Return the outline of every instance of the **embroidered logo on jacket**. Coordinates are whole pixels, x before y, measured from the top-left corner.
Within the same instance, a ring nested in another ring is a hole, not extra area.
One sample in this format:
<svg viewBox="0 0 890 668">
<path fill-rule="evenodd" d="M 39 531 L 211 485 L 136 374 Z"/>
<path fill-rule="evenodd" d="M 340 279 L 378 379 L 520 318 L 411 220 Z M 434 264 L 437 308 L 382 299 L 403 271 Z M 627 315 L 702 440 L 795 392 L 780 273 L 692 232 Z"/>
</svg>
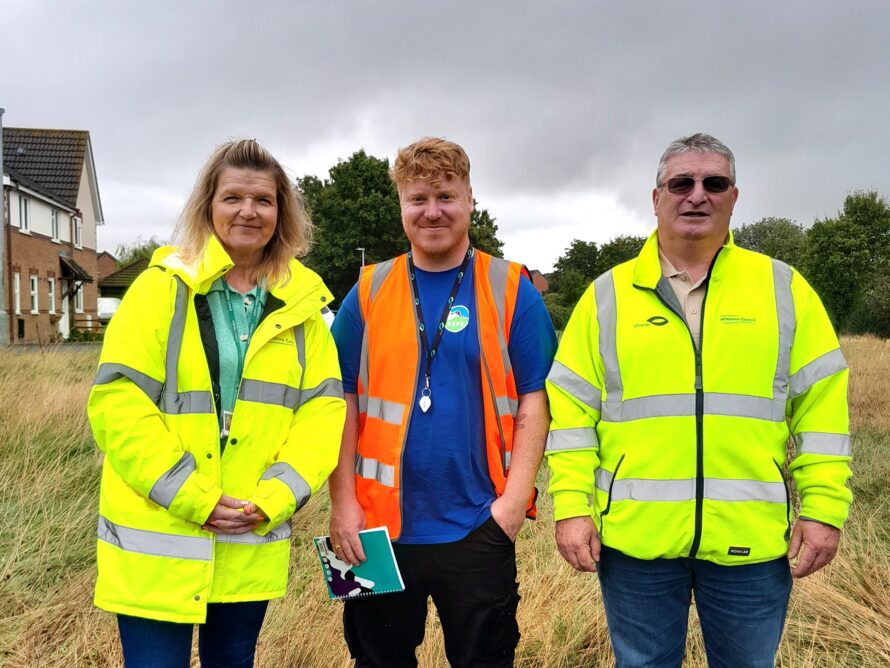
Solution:
<svg viewBox="0 0 890 668">
<path fill-rule="evenodd" d="M 719 323 L 729 325 L 750 324 L 756 324 L 756 318 L 731 314 L 725 314 L 719 316 Z"/>
<path fill-rule="evenodd" d="M 669 323 L 669 320 L 662 316 L 656 315 L 649 318 L 644 322 L 635 323 L 634 328 L 640 328 L 654 326 L 660 327 L 665 325 Z"/>
</svg>

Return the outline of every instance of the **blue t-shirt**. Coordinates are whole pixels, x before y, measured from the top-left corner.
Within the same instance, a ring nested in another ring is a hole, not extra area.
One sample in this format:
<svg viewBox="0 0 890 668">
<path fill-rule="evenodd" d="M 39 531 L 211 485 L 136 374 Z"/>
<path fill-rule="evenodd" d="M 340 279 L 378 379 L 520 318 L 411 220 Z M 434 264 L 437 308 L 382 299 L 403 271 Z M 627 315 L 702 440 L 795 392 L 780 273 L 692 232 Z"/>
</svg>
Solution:
<svg viewBox="0 0 890 668">
<path fill-rule="evenodd" d="M 430 383 L 432 405 L 425 414 L 416 405 L 424 381 L 420 373 L 403 456 L 401 474 L 402 532 L 397 542 L 408 544 L 435 544 L 460 540 L 491 517 L 489 508 L 496 496 L 488 472 L 484 441 L 484 424 L 479 343 L 476 328 L 476 305 L 472 262 L 454 300 L 448 323 L 432 366 Z M 519 395 L 542 389 L 556 349 L 556 336 L 542 299 L 529 280 L 523 277 L 520 283 L 508 348 Z M 364 324 L 357 298 L 357 291 L 354 286 L 343 302 L 332 327 L 339 354 L 344 391 L 356 393 Z M 416 269 L 416 282 L 430 343 L 459 269 L 455 268 L 444 272 L 432 272 Z M 426 366 L 421 350 L 421 366 Z"/>
</svg>

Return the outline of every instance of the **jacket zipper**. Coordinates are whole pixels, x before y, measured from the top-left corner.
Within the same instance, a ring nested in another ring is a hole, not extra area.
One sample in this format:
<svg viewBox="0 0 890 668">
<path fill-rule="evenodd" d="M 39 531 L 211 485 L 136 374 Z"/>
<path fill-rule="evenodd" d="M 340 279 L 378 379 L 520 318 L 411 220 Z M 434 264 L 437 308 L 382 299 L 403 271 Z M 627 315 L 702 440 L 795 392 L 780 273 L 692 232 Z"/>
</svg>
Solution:
<svg viewBox="0 0 890 668">
<path fill-rule="evenodd" d="M 689 554 L 689 558 L 694 558 L 700 547 L 703 519 L 704 477 L 703 463 L 704 453 L 703 423 L 704 407 L 704 397 L 702 375 L 702 356 L 705 307 L 710 284 L 712 270 L 722 247 L 714 257 L 708 269 L 700 314 L 699 343 L 697 347 L 694 338 L 684 315 L 675 309 L 655 289 L 654 291 L 659 300 L 672 312 L 679 316 L 689 334 L 695 357 L 695 408 L 696 430 L 696 475 L 695 498 L 696 499 L 694 532 Z"/>
</svg>

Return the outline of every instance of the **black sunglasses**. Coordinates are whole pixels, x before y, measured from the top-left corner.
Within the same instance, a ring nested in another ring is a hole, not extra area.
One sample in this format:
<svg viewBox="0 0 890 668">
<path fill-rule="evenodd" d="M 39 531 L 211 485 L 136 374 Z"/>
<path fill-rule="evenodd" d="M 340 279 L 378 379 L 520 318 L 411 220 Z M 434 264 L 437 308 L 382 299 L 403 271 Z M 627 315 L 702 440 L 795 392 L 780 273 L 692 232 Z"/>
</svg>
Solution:
<svg viewBox="0 0 890 668">
<path fill-rule="evenodd" d="M 700 180 L 685 175 L 668 179 L 661 185 L 665 186 L 670 193 L 684 195 L 689 193 L 693 190 L 695 183 Z M 726 192 L 733 183 L 729 177 L 723 176 L 708 176 L 700 179 L 705 191 L 711 193 L 721 193 Z"/>
</svg>

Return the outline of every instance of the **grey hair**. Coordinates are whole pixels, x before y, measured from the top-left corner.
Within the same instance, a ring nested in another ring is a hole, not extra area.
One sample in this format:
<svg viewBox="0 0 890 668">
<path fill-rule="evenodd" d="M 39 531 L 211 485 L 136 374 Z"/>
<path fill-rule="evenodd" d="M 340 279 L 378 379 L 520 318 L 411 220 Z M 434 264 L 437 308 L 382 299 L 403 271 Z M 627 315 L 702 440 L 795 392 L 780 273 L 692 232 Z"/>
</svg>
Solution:
<svg viewBox="0 0 890 668">
<path fill-rule="evenodd" d="M 726 158 L 729 164 L 731 181 L 735 185 L 736 178 L 735 159 L 731 150 L 723 143 L 711 135 L 704 133 L 696 133 L 691 135 L 679 138 L 670 143 L 661 157 L 658 167 L 656 179 L 656 187 L 662 187 L 667 161 L 673 156 L 687 152 L 712 153 L 720 155 Z"/>
</svg>

